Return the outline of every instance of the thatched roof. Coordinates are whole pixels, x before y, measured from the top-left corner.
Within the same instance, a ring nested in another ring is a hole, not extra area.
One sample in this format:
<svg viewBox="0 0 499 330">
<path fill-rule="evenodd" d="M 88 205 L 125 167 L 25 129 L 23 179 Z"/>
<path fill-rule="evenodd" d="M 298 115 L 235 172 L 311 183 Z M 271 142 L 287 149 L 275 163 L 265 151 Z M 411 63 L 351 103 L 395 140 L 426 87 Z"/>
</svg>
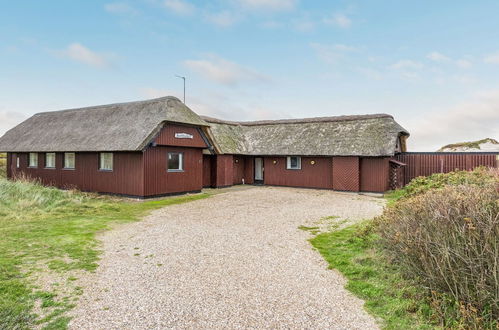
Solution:
<svg viewBox="0 0 499 330">
<path fill-rule="evenodd" d="M 231 154 L 262 155 L 298 155 L 329 156 L 333 155 L 342 156 L 394 156 L 399 135 L 410 135 L 405 129 L 395 122 L 392 116 L 384 114 L 376 114 L 374 115 L 328 117 L 267 121 L 243 122 L 232 122 L 206 117 L 201 117 L 209 123 L 217 147 L 222 153 Z"/>
<path fill-rule="evenodd" d="M 160 130 L 164 122 L 172 122 L 200 126 L 209 126 L 201 118 L 176 98 L 170 96 L 150 100 L 106 105 L 59 111 L 39 113 L 10 130 L 0 139 L 0 151 L 18 152 L 71 151 L 133 151 L 142 150 Z"/>
</svg>

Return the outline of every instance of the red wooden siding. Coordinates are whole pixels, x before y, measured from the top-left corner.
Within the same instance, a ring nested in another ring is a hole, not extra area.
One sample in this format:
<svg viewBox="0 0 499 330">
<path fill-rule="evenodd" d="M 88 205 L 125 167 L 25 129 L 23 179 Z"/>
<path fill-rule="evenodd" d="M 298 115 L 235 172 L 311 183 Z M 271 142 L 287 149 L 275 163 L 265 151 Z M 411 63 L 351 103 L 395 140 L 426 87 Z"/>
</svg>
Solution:
<svg viewBox="0 0 499 330">
<path fill-rule="evenodd" d="M 495 154 L 489 153 L 403 153 L 395 156 L 395 159 L 406 164 L 404 168 L 404 180 L 406 185 L 414 178 L 420 176 L 427 176 L 436 173 L 447 173 L 456 170 L 471 170 L 480 166 L 495 167 L 499 167 L 498 160 L 499 153 Z"/>
<path fill-rule="evenodd" d="M 201 190 L 203 185 L 203 160 L 202 149 L 174 147 L 153 147 L 147 149 L 144 153 L 144 196 L 148 196 Z M 167 172 L 167 152 L 182 152 L 184 161 L 184 170 L 181 172 Z"/>
<path fill-rule="evenodd" d="M 359 191 L 359 157 L 333 157 L 333 164 L 332 168 L 333 178 L 333 189 L 343 191 Z"/>
<path fill-rule="evenodd" d="M 203 187 L 211 187 L 216 183 L 212 180 L 214 177 L 214 166 L 212 166 L 215 157 L 210 155 L 203 155 Z"/>
<path fill-rule="evenodd" d="M 371 192 L 384 192 L 389 190 L 389 158 L 360 158 L 360 191 Z"/>
<path fill-rule="evenodd" d="M 245 183 L 248 184 L 253 184 L 254 182 L 254 157 L 245 157 L 244 160 L 245 164 L 244 173 Z"/>
<path fill-rule="evenodd" d="M 56 169 L 45 169 L 45 153 L 38 153 L 38 160 L 39 163 L 37 168 L 28 168 L 28 153 L 20 153 L 20 168 L 16 169 L 15 159 L 12 164 L 13 174 L 18 175 L 25 175 L 32 178 L 40 180 L 43 184 L 55 186 L 61 188 L 75 188 L 85 191 L 89 191 L 139 196 L 143 195 L 143 179 L 142 156 L 142 152 L 114 152 L 114 169 L 110 172 L 99 170 L 99 153 L 76 153 L 76 165 L 74 170 L 63 169 L 63 153 L 56 153 Z"/>
<path fill-rule="evenodd" d="M 196 147 L 201 148 L 205 148 L 207 147 L 206 143 L 197 128 L 193 127 L 178 125 L 167 124 L 161 131 L 155 141 L 157 145 L 172 146 Z M 175 135 L 177 133 L 184 133 L 192 135 L 193 137 L 192 139 L 186 138 L 176 138 Z"/>
<path fill-rule="evenodd" d="M 233 155 L 233 184 L 241 184 L 243 183 L 243 179 L 245 179 L 245 158 L 242 156 Z"/>
<path fill-rule="evenodd" d="M 215 183 L 216 181 L 215 187 L 223 187 L 232 185 L 234 180 L 233 175 L 233 155 L 217 155 L 215 160 L 216 166 L 216 176 Z"/>
<path fill-rule="evenodd" d="M 317 188 L 332 188 L 332 170 L 331 172 L 332 163 L 331 158 L 319 157 L 301 157 L 301 170 L 290 170 L 286 169 L 286 157 L 264 157 L 264 183 L 271 185 Z"/>
</svg>

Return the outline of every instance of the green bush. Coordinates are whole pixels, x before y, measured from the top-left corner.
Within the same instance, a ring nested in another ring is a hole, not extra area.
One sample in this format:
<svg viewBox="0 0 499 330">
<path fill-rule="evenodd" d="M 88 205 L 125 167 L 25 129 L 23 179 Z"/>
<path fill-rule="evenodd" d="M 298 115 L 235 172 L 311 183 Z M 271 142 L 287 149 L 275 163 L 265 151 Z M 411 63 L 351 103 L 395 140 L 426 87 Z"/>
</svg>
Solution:
<svg viewBox="0 0 499 330">
<path fill-rule="evenodd" d="M 395 202 L 401 199 L 407 198 L 436 189 L 440 189 L 448 185 L 472 185 L 481 186 L 493 183 L 497 178 L 496 172 L 485 167 L 479 167 L 472 171 L 456 171 L 448 173 L 439 173 L 424 177 L 415 177 L 408 185 L 401 189 L 388 193 L 387 197 L 391 203 Z"/>
<path fill-rule="evenodd" d="M 495 170 L 479 169 L 472 172 L 457 172 L 416 179 L 405 189 L 405 194 L 377 220 L 382 245 L 395 262 L 401 265 L 407 276 L 416 280 L 426 289 L 433 308 L 440 314 L 440 319 L 444 327 L 499 328 L 499 246 L 499 171 Z"/>
<path fill-rule="evenodd" d="M 4 154 L 0 153 L 0 178 L 2 178 L 6 177 L 6 169 L 7 163 L 6 154 Z"/>
</svg>

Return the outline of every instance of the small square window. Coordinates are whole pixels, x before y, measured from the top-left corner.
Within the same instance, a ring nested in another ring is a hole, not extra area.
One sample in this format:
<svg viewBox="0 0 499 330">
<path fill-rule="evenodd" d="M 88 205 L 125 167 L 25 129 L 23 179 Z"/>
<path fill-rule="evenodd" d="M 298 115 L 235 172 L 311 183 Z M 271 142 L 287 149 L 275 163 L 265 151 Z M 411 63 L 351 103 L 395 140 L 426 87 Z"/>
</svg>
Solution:
<svg viewBox="0 0 499 330">
<path fill-rule="evenodd" d="M 56 155 L 55 153 L 46 153 L 45 156 L 45 168 L 49 168 L 52 169 L 56 167 L 55 165 L 55 161 Z"/>
<path fill-rule="evenodd" d="M 32 168 L 37 168 L 38 166 L 38 153 L 29 153 L 29 159 L 28 166 Z"/>
<path fill-rule="evenodd" d="M 75 169 L 75 153 L 64 153 L 64 169 Z"/>
<path fill-rule="evenodd" d="M 183 171 L 183 153 L 168 153 L 168 172 L 176 172 Z"/>
<path fill-rule="evenodd" d="M 301 168 L 301 157 L 295 156 L 288 156 L 287 159 L 287 169 L 300 170 Z"/>
<path fill-rule="evenodd" d="M 99 169 L 103 171 L 112 171 L 113 169 L 113 153 L 100 153 L 100 164 Z"/>
</svg>

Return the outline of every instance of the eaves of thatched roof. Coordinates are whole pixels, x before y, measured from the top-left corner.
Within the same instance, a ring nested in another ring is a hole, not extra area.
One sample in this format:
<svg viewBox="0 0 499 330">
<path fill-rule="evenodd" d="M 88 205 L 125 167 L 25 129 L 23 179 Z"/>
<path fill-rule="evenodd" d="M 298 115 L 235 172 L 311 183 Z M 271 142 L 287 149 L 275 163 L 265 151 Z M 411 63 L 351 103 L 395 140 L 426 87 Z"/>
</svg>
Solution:
<svg viewBox="0 0 499 330">
<path fill-rule="evenodd" d="M 206 117 L 201 117 L 209 123 L 216 144 L 221 153 L 230 154 L 261 155 L 344 156 L 392 156 L 395 152 L 399 135 L 409 136 L 408 132 L 395 121 L 392 116 L 385 114 L 375 114 L 373 115 L 328 117 L 266 121 L 244 122 L 232 122 Z"/>
<path fill-rule="evenodd" d="M 145 147 L 158 132 L 165 122 L 171 122 L 199 126 L 209 126 L 206 122 L 176 98 L 170 96 L 150 100 L 106 105 L 59 111 L 39 113 L 10 130 L 0 139 L 0 151 L 12 152 L 77 151 L 134 151 L 143 150 Z"/>
</svg>

